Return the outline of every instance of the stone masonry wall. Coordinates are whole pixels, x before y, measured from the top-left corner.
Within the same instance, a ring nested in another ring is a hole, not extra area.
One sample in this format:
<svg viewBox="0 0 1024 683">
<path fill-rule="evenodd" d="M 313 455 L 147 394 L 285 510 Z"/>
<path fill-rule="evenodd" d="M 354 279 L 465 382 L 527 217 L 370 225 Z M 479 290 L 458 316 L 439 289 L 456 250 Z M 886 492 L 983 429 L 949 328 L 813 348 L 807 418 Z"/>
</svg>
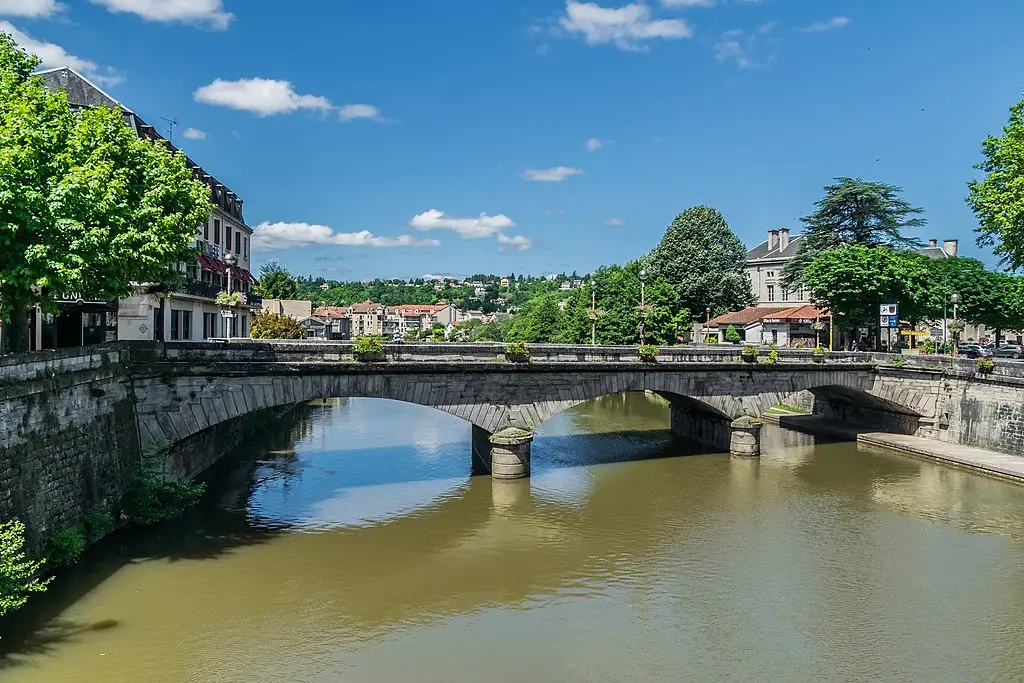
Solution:
<svg viewBox="0 0 1024 683">
<path fill-rule="evenodd" d="M 25 523 L 29 546 L 37 546 L 53 533 L 75 525 L 84 513 L 97 506 L 120 498 L 127 473 L 138 457 L 139 445 L 130 375 L 117 346 L 33 354 L 0 360 L 0 520 L 19 519 Z"/>
</svg>

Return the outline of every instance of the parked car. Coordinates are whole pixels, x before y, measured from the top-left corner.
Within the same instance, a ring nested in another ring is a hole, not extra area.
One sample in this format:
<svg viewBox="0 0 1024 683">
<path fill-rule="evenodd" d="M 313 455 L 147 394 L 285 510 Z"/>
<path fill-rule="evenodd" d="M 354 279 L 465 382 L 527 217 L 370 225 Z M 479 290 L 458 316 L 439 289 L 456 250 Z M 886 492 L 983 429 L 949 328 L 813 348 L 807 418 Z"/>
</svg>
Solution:
<svg viewBox="0 0 1024 683">
<path fill-rule="evenodd" d="M 973 343 L 967 343 L 963 344 L 960 344 L 958 350 L 960 355 L 970 359 L 985 358 L 990 358 L 993 354 L 993 349 Z"/>
<path fill-rule="evenodd" d="M 1019 359 L 1024 357 L 1024 346 L 1017 344 L 1003 344 L 995 351 L 994 356 L 998 358 L 1006 358 Z"/>
</svg>

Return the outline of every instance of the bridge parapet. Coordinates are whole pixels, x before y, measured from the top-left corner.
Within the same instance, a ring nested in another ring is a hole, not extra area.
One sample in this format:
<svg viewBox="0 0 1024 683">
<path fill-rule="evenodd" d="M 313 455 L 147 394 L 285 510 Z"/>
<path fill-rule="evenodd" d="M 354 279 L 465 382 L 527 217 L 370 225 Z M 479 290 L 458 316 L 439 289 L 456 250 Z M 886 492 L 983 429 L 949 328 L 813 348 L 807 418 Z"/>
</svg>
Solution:
<svg viewBox="0 0 1024 683">
<path fill-rule="evenodd" d="M 133 360 L 155 362 L 339 362 L 355 360 L 355 345 L 350 342 L 237 340 L 219 342 L 184 342 L 167 344 L 154 342 L 136 342 L 131 347 Z M 493 363 L 505 362 L 504 345 L 499 343 L 394 343 L 385 345 L 385 360 L 392 363 L 419 362 Z M 529 346 L 531 363 L 635 363 L 640 361 L 638 346 L 606 346 L 535 344 Z M 655 364 L 698 363 L 742 363 L 742 347 L 729 345 L 662 346 Z M 879 363 L 890 357 L 883 354 L 848 352 L 832 352 L 827 357 L 828 363 Z M 812 350 L 806 349 L 779 349 L 779 363 L 810 363 L 816 361 Z"/>
</svg>

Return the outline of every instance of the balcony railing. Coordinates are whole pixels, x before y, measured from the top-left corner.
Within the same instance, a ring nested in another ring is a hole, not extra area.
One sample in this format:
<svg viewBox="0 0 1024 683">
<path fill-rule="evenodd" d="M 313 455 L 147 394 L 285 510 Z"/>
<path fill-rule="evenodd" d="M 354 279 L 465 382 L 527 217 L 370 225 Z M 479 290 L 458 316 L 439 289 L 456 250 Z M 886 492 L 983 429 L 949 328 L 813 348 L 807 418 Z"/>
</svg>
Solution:
<svg viewBox="0 0 1024 683">
<path fill-rule="evenodd" d="M 174 284 L 173 291 L 180 293 L 207 298 L 214 299 L 222 292 L 225 291 L 225 287 L 214 283 L 186 279 Z"/>
<path fill-rule="evenodd" d="M 226 291 L 226 286 L 218 284 L 189 279 L 185 279 L 172 286 L 172 291 L 183 294 L 211 299 L 215 299 L 221 293 Z M 261 308 L 263 304 L 263 298 L 252 293 L 238 292 L 242 299 L 242 305 Z"/>
</svg>

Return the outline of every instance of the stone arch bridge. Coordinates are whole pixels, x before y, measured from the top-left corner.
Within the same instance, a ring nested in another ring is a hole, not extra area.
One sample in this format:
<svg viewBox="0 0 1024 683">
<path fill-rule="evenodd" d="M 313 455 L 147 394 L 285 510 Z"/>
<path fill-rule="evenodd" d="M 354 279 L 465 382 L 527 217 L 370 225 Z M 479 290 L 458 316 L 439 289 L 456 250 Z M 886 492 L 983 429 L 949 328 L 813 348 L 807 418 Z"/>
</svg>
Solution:
<svg viewBox="0 0 1024 683">
<path fill-rule="evenodd" d="M 660 394 L 672 404 L 672 431 L 711 447 L 728 449 L 732 420 L 744 416 L 757 417 L 776 404 L 799 402 L 831 406 L 837 418 L 877 424 L 881 430 L 920 433 L 932 429 L 942 405 L 934 381 L 915 382 L 898 372 L 883 372 L 874 358 L 866 354 L 833 354 L 827 363 L 816 363 L 810 352 L 782 352 L 779 363 L 743 363 L 736 349 L 665 348 L 655 363 L 642 363 L 632 347 L 533 346 L 531 363 L 508 363 L 499 344 L 391 345 L 379 362 L 357 362 L 350 345 L 323 343 L 261 343 L 249 341 L 218 344 L 142 345 L 130 349 L 140 444 L 146 449 L 177 445 L 219 425 L 254 412 L 331 397 L 366 397 L 392 399 L 428 406 L 458 416 L 473 425 L 473 449 L 479 463 L 498 478 L 514 478 L 529 475 L 529 432 L 560 412 L 591 399 L 622 392 L 647 390 Z M 190 476 L 209 465 L 200 459 L 188 466 Z"/>
</svg>

